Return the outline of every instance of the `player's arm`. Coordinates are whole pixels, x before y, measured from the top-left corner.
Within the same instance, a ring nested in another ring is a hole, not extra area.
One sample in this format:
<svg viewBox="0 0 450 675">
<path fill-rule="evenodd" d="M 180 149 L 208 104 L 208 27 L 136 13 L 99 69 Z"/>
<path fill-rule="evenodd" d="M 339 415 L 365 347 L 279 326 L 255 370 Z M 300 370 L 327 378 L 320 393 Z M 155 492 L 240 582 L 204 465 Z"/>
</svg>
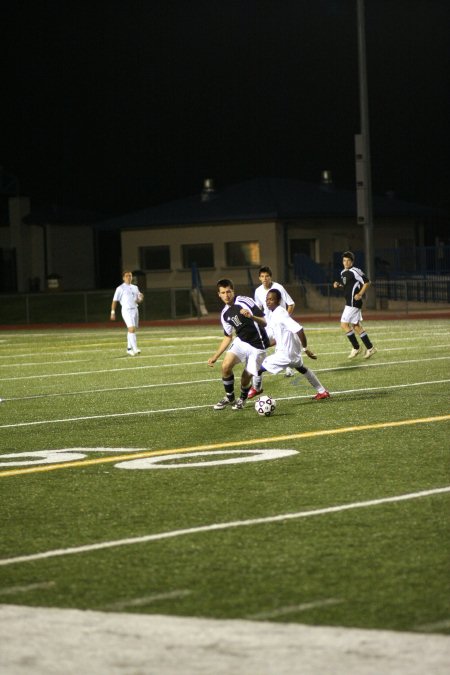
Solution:
<svg viewBox="0 0 450 675">
<path fill-rule="evenodd" d="M 110 320 L 114 321 L 116 317 L 115 315 L 115 311 L 118 303 L 116 302 L 118 301 L 113 300 L 112 302 L 110 316 Z"/>
<path fill-rule="evenodd" d="M 225 335 L 217 350 L 212 357 L 208 358 L 208 365 L 212 367 L 219 358 L 226 350 L 229 346 L 232 340 L 232 335 Z"/>
<path fill-rule="evenodd" d="M 307 346 L 307 339 L 303 329 L 303 327 L 297 334 L 299 338 L 302 345 L 302 351 L 310 358 L 316 361 L 317 357 Z"/>
<path fill-rule="evenodd" d="M 356 301 L 357 300 L 361 300 L 364 295 L 371 284 L 371 283 L 369 280 L 365 282 L 361 288 L 358 293 L 356 293 L 354 297 Z"/>
<path fill-rule="evenodd" d="M 287 291 L 283 286 L 280 286 L 279 289 L 281 293 L 283 301 L 284 301 L 286 310 L 290 316 L 292 315 L 295 307 L 295 303 L 293 299 Z"/>
<path fill-rule="evenodd" d="M 245 316 L 245 317 L 253 320 L 260 325 L 264 327 L 267 325 L 266 319 L 262 316 L 258 316 L 257 314 L 252 314 L 252 313 L 249 309 L 243 308 L 239 312 Z"/>
</svg>

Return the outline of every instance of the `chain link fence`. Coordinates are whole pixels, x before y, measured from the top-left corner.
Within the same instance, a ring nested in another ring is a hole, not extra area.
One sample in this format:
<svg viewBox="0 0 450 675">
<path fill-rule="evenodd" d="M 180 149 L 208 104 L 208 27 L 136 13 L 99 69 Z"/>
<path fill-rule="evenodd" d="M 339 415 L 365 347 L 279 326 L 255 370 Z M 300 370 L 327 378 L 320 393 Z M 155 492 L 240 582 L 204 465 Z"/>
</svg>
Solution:
<svg viewBox="0 0 450 675">
<path fill-rule="evenodd" d="M 50 291 L 45 293 L 7 294 L 0 295 L 0 325 L 11 325 L 91 323 L 108 322 L 113 291 L 98 291 L 80 292 Z M 406 313 L 412 311 L 432 309 L 450 309 L 450 277 L 443 278 L 411 279 L 398 281 L 380 280 L 375 282 L 376 310 Z M 210 315 L 220 313 L 223 306 L 214 287 L 206 287 L 201 290 L 203 302 L 201 307 L 198 301 L 198 290 L 194 293 L 191 288 L 149 289 L 145 290 L 145 299 L 140 308 L 140 321 L 148 321 L 192 318 L 204 316 L 204 307 Z M 331 284 L 315 284 L 308 282 L 300 282 L 293 284 L 286 284 L 286 288 L 296 303 L 296 314 L 311 313 L 333 314 L 340 313 L 343 307 L 342 292 L 333 288 Z M 243 285 L 235 290 L 239 294 L 253 297 L 255 287 Z"/>
</svg>

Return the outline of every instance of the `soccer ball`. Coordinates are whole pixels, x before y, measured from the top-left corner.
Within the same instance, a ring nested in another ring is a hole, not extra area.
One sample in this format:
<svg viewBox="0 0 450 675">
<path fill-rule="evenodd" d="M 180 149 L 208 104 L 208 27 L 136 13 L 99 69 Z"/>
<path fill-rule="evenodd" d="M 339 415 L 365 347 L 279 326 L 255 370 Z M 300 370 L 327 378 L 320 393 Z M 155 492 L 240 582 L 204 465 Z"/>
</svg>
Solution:
<svg viewBox="0 0 450 675">
<path fill-rule="evenodd" d="M 255 409 L 259 416 L 270 416 L 274 414 L 276 407 L 276 400 L 269 396 L 261 396 L 255 403 Z"/>
</svg>

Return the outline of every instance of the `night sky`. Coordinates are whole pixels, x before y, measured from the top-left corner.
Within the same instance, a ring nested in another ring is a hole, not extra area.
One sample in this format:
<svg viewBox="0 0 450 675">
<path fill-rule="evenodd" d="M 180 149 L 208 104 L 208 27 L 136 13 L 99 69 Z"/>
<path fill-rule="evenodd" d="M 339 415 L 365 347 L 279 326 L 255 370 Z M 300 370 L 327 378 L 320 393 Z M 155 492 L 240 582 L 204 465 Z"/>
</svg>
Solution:
<svg viewBox="0 0 450 675">
<path fill-rule="evenodd" d="M 3 61 L 2 136 L 0 163 L 4 172 L 18 177 L 21 193 L 31 197 L 33 205 L 55 204 L 64 208 L 89 209 L 109 216 L 200 192 L 204 177 L 213 177 L 218 186 L 262 176 L 318 181 L 322 169 L 330 169 L 337 187 L 354 188 L 354 134 L 360 132 L 356 16 L 356 0 L 92 0 L 88 3 L 69 0 L 15 0 L 2 6 L 1 42 L 8 57 Z M 449 48 L 450 4 L 449 0 L 365 0 L 373 191 L 379 194 L 392 191 L 400 198 L 437 207 L 449 206 L 450 183 L 449 156 L 450 87 Z"/>
</svg>

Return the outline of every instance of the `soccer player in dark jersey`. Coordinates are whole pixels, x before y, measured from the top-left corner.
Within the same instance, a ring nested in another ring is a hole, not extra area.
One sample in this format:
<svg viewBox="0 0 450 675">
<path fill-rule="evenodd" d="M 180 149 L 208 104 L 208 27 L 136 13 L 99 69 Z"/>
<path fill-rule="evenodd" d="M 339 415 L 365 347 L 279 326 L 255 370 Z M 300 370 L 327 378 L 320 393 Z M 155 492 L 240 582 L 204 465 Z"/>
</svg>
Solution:
<svg viewBox="0 0 450 675">
<path fill-rule="evenodd" d="M 214 410 L 221 410 L 228 406 L 235 410 L 240 410 L 244 407 L 250 387 L 252 375 L 257 375 L 261 365 L 266 355 L 266 349 L 270 342 L 264 326 L 245 316 L 241 313 L 241 309 L 248 309 L 251 313 L 264 319 L 264 314 L 250 297 L 235 295 L 233 282 L 229 279 L 224 278 L 217 282 L 218 295 L 225 304 L 221 314 L 221 321 L 224 332 L 224 337 L 215 353 L 208 360 L 208 365 L 212 367 L 221 355 L 226 351 L 222 364 L 222 380 L 226 395 L 214 406 Z M 241 390 L 239 398 L 235 400 L 233 367 L 239 363 L 245 365 L 241 377 Z"/>
<path fill-rule="evenodd" d="M 354 267 L 354 255 L 350 250 L 343 253 L 343 269 L 341 273 L 341 282 L 334 281 L 333 288 L 344 288 L 345 306 L 341 318 L 341 326 L 350 342 L 352 346 L 352 350 L 347 358 L 351 359 L 355 358 L 361 351 L 355 332 L 358 334 L 366 349 L 364 358 L 369 358 L 378 351 L 373 345 L 362 325 L 362 299 L 371 282 L 361 269 Z"/>
</svg>

